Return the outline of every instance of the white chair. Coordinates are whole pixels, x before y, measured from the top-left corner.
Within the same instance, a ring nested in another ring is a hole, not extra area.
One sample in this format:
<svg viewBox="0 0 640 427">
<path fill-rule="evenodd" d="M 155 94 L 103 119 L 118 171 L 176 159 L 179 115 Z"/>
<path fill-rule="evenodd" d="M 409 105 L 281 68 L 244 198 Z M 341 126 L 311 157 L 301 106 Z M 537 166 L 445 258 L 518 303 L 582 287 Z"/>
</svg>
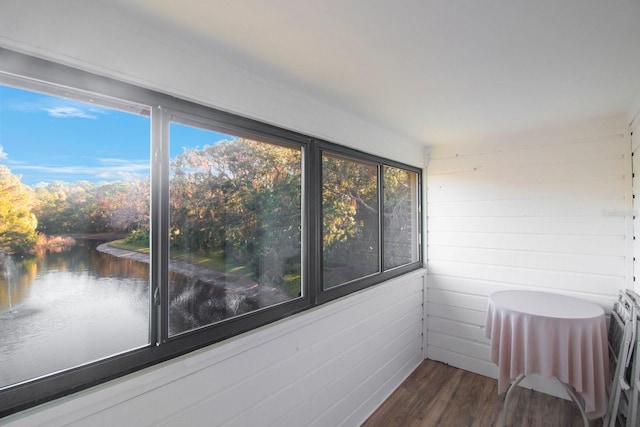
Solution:
<svg viewBox="0 0 640 427">
<path fill-rule="evenodd" d="M 609 390 L 609 396 L 608 411 L 604 418 L 604 426 L 615 427 L 618 420 L 621 425 L 628 425 L 632 417 L 635 424 L 637 394 L 638 388 L 635 382 L 629 381 L 628 373 L 636 374 L 637 363 L 632 364 L 632 360 L 637 357 L 638 351 L 632 351 L 636 344 L 636 340 L 638 320 L 638 306 L 633 295 L 621 291 L 612 311 L 608 334 L 610 363 L 610 371 L 612 375 L 611 384 Z M 635 392 L 636 399 L 632 400 Z M 634 352 L 636 356 L 632 358 Z M 633 385 L 633 390 L 630 390 Z"/>
</svg>

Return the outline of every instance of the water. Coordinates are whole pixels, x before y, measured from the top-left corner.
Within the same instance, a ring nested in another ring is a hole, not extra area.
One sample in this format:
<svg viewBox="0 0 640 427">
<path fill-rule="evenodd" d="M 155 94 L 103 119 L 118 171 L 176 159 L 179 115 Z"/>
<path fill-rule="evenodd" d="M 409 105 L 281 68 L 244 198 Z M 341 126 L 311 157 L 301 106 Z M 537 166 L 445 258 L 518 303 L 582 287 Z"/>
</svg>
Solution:
<svg viewBox="0 0 640 427">
<path fill-rule="evenodd" d="M 0 262 L 0 388 L 80 365 L 149 344 L 149 268 L 146 264 L 97 252 L 93 242 L 80 242 L 77 246 L 66 252 L 42 254 L 38 256 L 12 257 L 6 256 Z"/>
<path fill-rule="evenodd" d="M 14 313 L 12 301 L 12 284 L 14 280 L 16 273 L 16 268 L 15 263 L 11 257 L 7 256 L 8 257 L 3 257 L 5 274 L 5 279 L 7 283 L 8 307 L 9 313 Z"/>
</svg>

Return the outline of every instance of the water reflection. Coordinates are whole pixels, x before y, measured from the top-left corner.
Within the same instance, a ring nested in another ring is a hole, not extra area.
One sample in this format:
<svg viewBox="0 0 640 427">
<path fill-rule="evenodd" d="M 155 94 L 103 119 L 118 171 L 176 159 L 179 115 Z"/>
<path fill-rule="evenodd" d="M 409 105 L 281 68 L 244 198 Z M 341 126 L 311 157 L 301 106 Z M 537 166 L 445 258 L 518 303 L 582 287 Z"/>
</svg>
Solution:
<svg viewBox="0 0 640 427">
<path fill-rule="evenodd" d="M 9 256 L 4 256 L 0 262 L 0 313 L 6 310 L 13 310 L 13 306 L 19 303 L 26 298 L 29 292 L 29 287 L 35 276 L 37 271 L 37 266 L 34 257 L 23 258 L 17 261 Z"/>
<path fill-rule="evenodd" d="M 191 264 L 181 263 L 172 259 L 170 263 L 169 292 L 169 336 L 174 335 L 255 311 L 262 308 L 269 307 L 290 300 L 290 296 L 279 287 L 264 285 L 244 276 L 231 273 L 217 272 Z"/>
<path fill-rule="evenodd" d="M 52 253 L 21 257 L 5 257 L 0 272 L 0 381 L 1 387 L 80 365 L 148 344 L 149 304 L 149 265 L 128 259 L 121 259 L 95 251 L 95 242 L 81 242 L 68 252 Z"/>
<path fill-rule="evenodd" d="M 0 388 L 91 362 L 149 344 L 149 271 L 148 256 L 111 248 L 96 250 L 99 242 L 79 241 L 77 245 L 66 251 L 44 253 L 25 257 L 5 257 L 0 267 Z M 214 271 L 186 262 L 172 260 L 170 264 L 169 332 L 171 336 L 287 301 L 293 298 L 279 288 L 260 284 L 241 275 Z"/>
</svg>

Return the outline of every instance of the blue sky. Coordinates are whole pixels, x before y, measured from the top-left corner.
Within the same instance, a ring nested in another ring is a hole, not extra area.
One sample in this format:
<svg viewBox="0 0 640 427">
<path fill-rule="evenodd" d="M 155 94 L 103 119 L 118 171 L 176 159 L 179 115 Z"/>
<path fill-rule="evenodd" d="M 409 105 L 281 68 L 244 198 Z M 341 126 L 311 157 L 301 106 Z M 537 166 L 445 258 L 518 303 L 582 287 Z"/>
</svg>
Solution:
<svg viewBox="0 0 640 427">
<path fill-rule="evenodd" d="M 147 117 L 66 99 L 0 85 L 0 163 L 10 168 L 13 173 L 22 176 L 21 182 L 32 186 L 42 182 L 46 183 L 58 180 L 70 182 L 85 180 L 93 182 L 130 180 L 149 175 L 150 143 L 150 121 Z M 180 143 L 171 145 L 171 157 L 181 153 L 184 147 L 194 147 L 214 144 L 217 140 L 224 139 L 225 135 L 172 124 L 172 139 Z"/>
</svg>

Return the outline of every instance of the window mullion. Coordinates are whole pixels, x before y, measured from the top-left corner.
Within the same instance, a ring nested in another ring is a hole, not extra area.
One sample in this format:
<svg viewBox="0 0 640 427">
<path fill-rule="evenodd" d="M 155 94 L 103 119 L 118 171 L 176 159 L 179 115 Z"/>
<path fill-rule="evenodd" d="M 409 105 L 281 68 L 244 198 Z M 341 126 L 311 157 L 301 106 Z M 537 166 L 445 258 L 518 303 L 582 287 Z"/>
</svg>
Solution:
<svg viewBox="0 0 640 427">
<path fill-rule="evenodd" d="M 378 230 L 378 239 L 379 263 L 378 267 L 380 272 L 385 271 L 384 258 L 385 251 L 385 247 L 384 242 L 385 242 L 384 225 L 384 215 L 385 211 L 384 200 L 384 168 L 382 165 L 378 165 L 378 219 L 379 223 Z"/>
<path fill-rule="evenodd" d="M 309 293 L 310 301 L 314 304 L 318 302 L 317 298 L 322 289 L 322 192 L 321 157 L 321 152 L 317 141 L 312 139 L 308 150 L 305 164 L 306 208 L 307 226 L 305 236 L 307 240 L 306 246 L 308 251 L 308 255 L 304 261 L 307 263 L 307 284 L 306 288 Z"/>
<path fill-rule="evenodd" d="M 158 106 L 152 110 L 151 116 L 152 136 L 152 165 L 151 234 L 151 265 L 152 294 L 151 303 L 153 308 L 150 329 L 152 339 L 157 345 L 166 342 L 168 335 L 168 284 L 169 236 L 168 229 L 169 217 L 168 173 L 169 155 L 168 144 L 169 138 L 168 133 L 169 125 L 168 112 L 162 107 Z"/>
</svg>

